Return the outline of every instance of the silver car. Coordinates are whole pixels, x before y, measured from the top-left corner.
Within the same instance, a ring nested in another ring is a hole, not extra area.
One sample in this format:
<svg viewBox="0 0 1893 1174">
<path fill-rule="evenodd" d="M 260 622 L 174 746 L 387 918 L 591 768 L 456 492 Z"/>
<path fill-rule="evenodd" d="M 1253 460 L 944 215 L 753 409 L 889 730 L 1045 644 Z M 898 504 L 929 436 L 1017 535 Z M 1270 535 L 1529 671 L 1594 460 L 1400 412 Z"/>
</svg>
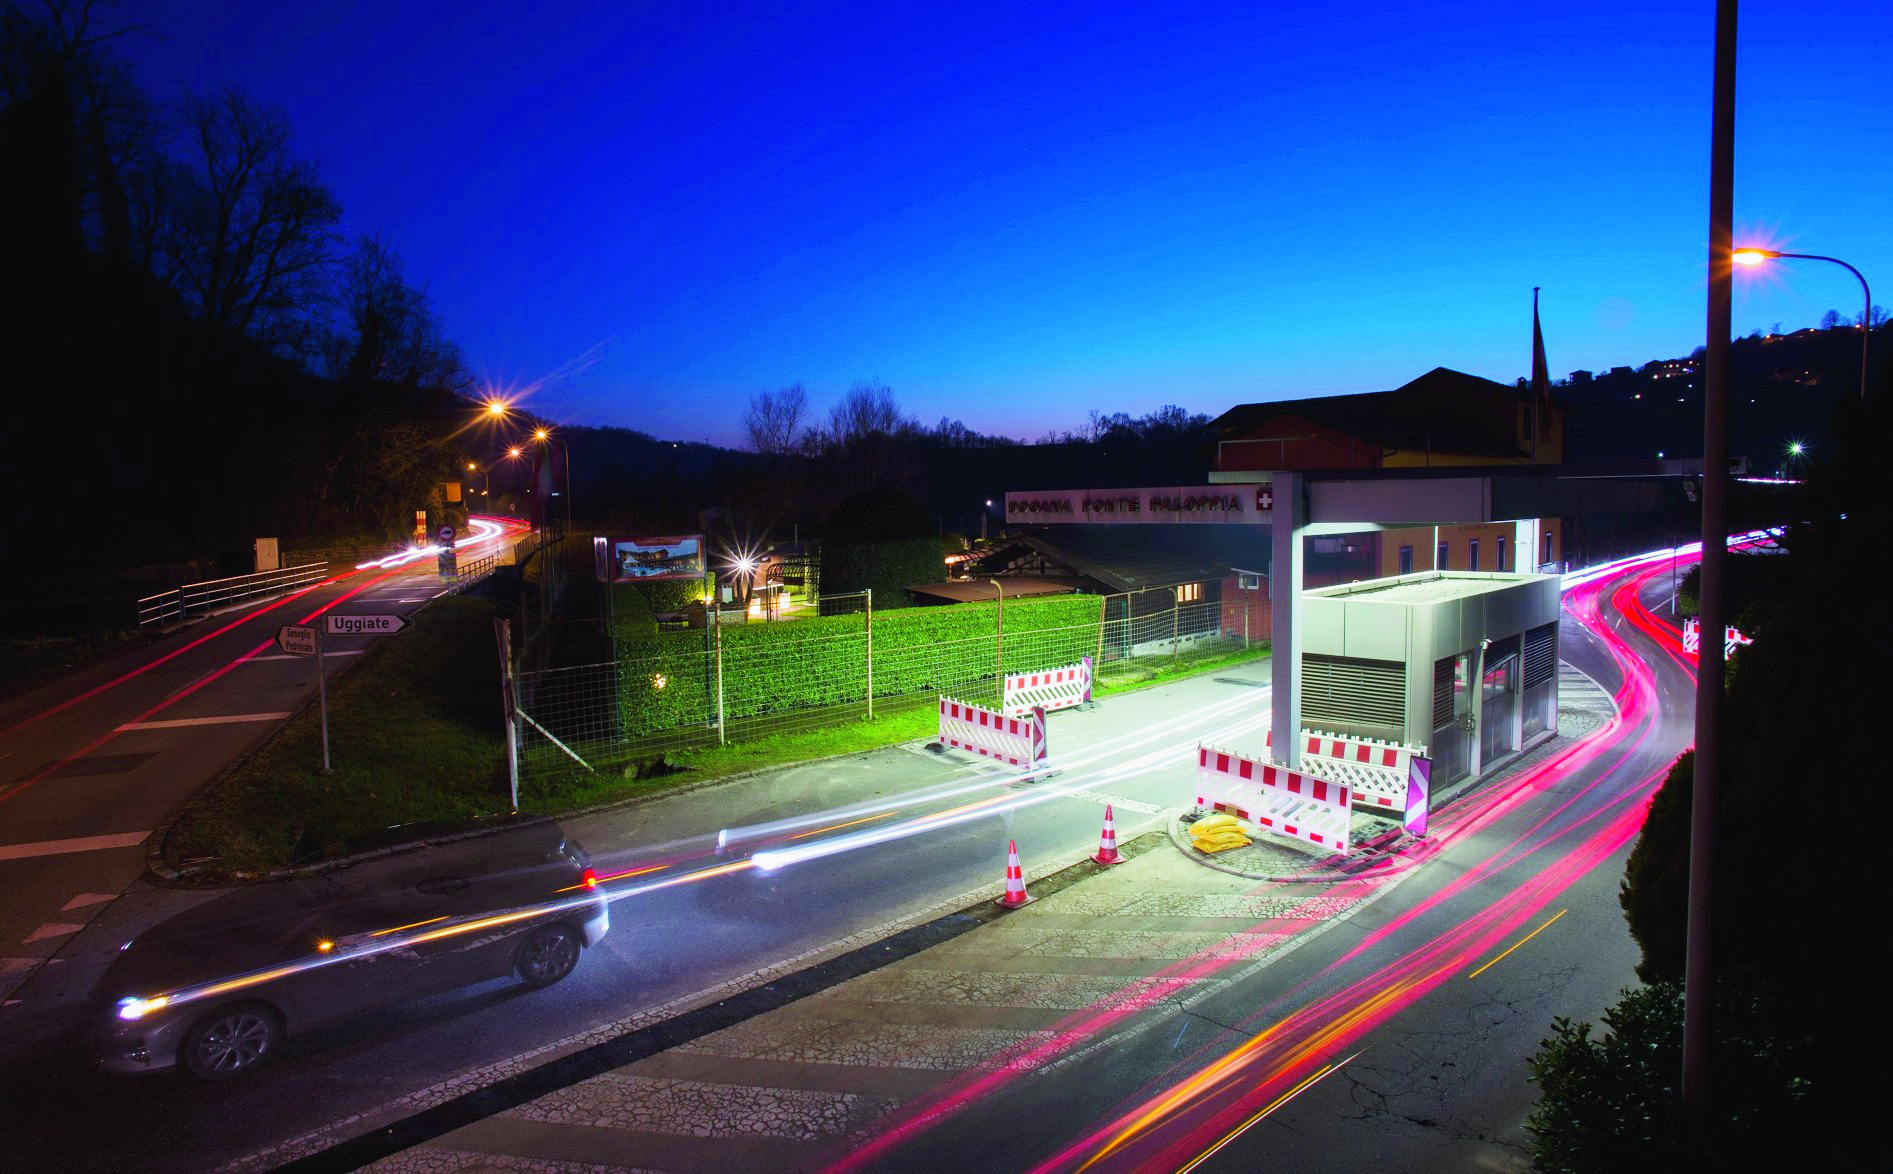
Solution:
<svg viewBox="0 0 1893 1174">
<path fill-rule="evenodd" d="M 272 1058 L 287 1035 L 361 1011 L 513 974 L 532 987 L 550 986 L 574 970 L 582 950 L 596 944 L 609 929 L 608 908 L 583 850 L 552 823 L 421 849 L 304 878 L 238 889 L 180 914 L 127 943 L 101 983 L 99 1056 L 104 1070 L 136 1074 L 180 1066 L 201 1078 L 220 1079 L 244 1074 Z"/>
</svg>

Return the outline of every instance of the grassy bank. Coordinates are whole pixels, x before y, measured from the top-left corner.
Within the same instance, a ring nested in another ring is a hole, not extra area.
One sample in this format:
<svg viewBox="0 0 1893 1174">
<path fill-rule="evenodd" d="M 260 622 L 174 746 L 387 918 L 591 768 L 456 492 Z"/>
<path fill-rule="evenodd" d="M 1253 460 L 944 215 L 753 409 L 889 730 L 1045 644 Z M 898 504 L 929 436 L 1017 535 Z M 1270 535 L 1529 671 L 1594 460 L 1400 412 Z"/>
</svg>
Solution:
<svg viewBox="0 0 1893 1174">
<path fill-rule="evenodd" d="M 79 634 L 8 638 L 0 638 L 0 700 L 18 696 L 44 685 L 150 644 L 152 639 L 135 630 L 96 628 Z"/>
<path fill-rule="evenodd" d="M 418 613 L 410 630 L 378 641 L 329 690 L 332 775 L 322 775 L 319 710 L 309 705 L 258 753 L 213 784 L 175 826 L 166 846 L 167 864 L 223 871 L 268 869 L 375 846 L 390 837 L 390 826 L 435 821 L 462 821 L 507 810 L 508 801 L 500 703 L 498 654 L 491 621 L 506 605 L 493 600 L 462 596 L 440 600 Z"/>
</svg>

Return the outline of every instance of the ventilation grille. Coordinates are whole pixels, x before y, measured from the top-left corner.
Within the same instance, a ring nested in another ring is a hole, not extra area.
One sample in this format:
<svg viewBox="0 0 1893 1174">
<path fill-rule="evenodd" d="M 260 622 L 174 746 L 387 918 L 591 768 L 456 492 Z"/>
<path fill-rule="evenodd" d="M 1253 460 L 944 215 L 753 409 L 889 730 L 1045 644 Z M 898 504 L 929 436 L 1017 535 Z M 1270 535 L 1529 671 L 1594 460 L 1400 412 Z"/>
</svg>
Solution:
<svg viewBox="0 0 1893 1174">
<path fill-rule="evenodd" d="M 1527 631 L 1524 640 L 1523 685 L 1527 689 L 1554 679 L 1556 671 L 1557 647 L 1557 625 L 1555 622 Z"/>
<path fill-rule="evenodd" d="M 1398 663 L 1304 654 L 1302 668 L 1302 712 L 1304 724 L 1318 727 L 1324 724 L 1402 728 L 1404 724 L 1404 666 Z"/>
<path fill-rule="evenodd" d="M 1485 652 L 1483 660 L 1484 667 L 1488 670 L 1519 654 L 1520 639 L 1516 634 L 1502 639 L 1493 640 Z"/>
<path fill-rule="evenodd" d="M 1453 719 L 1454 697 L 1455 657 L 1447 657 L 1436 662 L 1434 673 L 1433 692 L 1432 724 L 1436 730 L 1450 723 Z"/>
</svg>

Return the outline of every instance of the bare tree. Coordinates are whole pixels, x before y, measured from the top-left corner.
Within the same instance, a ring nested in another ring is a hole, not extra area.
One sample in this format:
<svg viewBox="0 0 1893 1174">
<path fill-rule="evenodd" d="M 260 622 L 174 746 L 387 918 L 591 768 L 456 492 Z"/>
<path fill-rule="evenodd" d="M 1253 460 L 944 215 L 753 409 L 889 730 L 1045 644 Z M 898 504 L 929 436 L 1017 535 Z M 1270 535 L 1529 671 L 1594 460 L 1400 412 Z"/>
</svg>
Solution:
<svg viewBox="0 0 1893 1174">
<path fill-rule="evenodd" d="M 750 449 L 758 453 L 783 456 L 797 451 L 803 444 L 807 409 L 807 394 L 801 383 L 797 382 L 774 393 L 764 391 L 753 397 L 744 418 L 745 433 Z"/>
<path fill-rule="evenodd" d="M 182 151 L 177 210 L 163 230 L 162 271 L 206 322 L 249 335 L 288 354 L 305 352 L 313 334 L 311 310 L 320 300 L 322 280 L 331 262 L 340 207 L 311 162 L 293 157 L 286 113 L 230 86 L 209 95 L 189 94 L 181 104 Z"/>
<path fill-rule="evenodd" d="M 354 251 L 342 260 L 338 297 L 341 321 L 332 328 L 323 348 L 330 378 L 361 384 L 380 382 L 411 387 L 466 391 L 472 383 L 458 347 L 446 339 L 425 290 L 408 283 L 401 257 L 386 238 L 377 233 L 360 236 Z"/>
<path fill-rule="evenodd" d="M 847 493 L 901 487 L 916 471 L 917 462 L 907 440 L 919 427 L 900 413 L 890 387 L 878 380 L 866 380 L 855 383 L 831 409 L 824 441 L 836 458 Z"/>
</svg>

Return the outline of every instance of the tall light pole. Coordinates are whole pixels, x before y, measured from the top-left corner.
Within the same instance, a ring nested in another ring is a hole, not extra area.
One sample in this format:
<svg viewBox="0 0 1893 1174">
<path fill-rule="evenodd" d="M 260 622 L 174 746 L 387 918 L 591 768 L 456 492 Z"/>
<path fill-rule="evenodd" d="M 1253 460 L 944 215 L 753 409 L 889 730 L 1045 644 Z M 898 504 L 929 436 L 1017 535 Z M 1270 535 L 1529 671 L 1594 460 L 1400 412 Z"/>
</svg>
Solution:
<svg viewBox="0 0 1893 1174">
<path fill-rule="evenodd" d="M 566 499 L 566 522 L 565 531 L 569 533 L 572 522 L 571 465 L 568 446 L 561 436 L 557 441 L 561 451 L 564 473 L 564 495 Z M 534 439 L 548 446 L 547 452 L 554 439 L 549 429 L 539 428 L 534 430 Z"/>
<path fill-rule="evenodd" d="M 1737 0 L 1718 0 L 1713 63 L 1710 169 L 1708 285 L 1704 372 L 1702 539 L 1699 594 L 1701 631 L 1695 721 L 1696 750 L 1691 800 L 1685 956 L 1681 1100 L 1697 1146 L 1706 1149 L 1714 1130 L 1712 1071 L 1716 822 L 1721 767 L 1725 624 L 1723 590 L 1727 552 L 1727 398 L 1732 337 L 1732 250 Z"/>
<path fill-rule="evenodd" d="M 1867 370 L 1872 323 L 1872 302 L 1869 284 L 1862 274 L 1850 264 L 1837 258 L 1820 255 L 1791 253 L 1757 248 L 1744 248 L 1734 252 L 1731 258 L 1734 263 L 1754 267 L 1773 259 L 1805 259 L 1829 262 L 1839 265 L 1852 273 L 1862 286 L 1864 302 L 1861 329 L 1862 334 L 1860 390 L 1862 404 L 1868 399 L 1868 374 Z"/>
</svg>

